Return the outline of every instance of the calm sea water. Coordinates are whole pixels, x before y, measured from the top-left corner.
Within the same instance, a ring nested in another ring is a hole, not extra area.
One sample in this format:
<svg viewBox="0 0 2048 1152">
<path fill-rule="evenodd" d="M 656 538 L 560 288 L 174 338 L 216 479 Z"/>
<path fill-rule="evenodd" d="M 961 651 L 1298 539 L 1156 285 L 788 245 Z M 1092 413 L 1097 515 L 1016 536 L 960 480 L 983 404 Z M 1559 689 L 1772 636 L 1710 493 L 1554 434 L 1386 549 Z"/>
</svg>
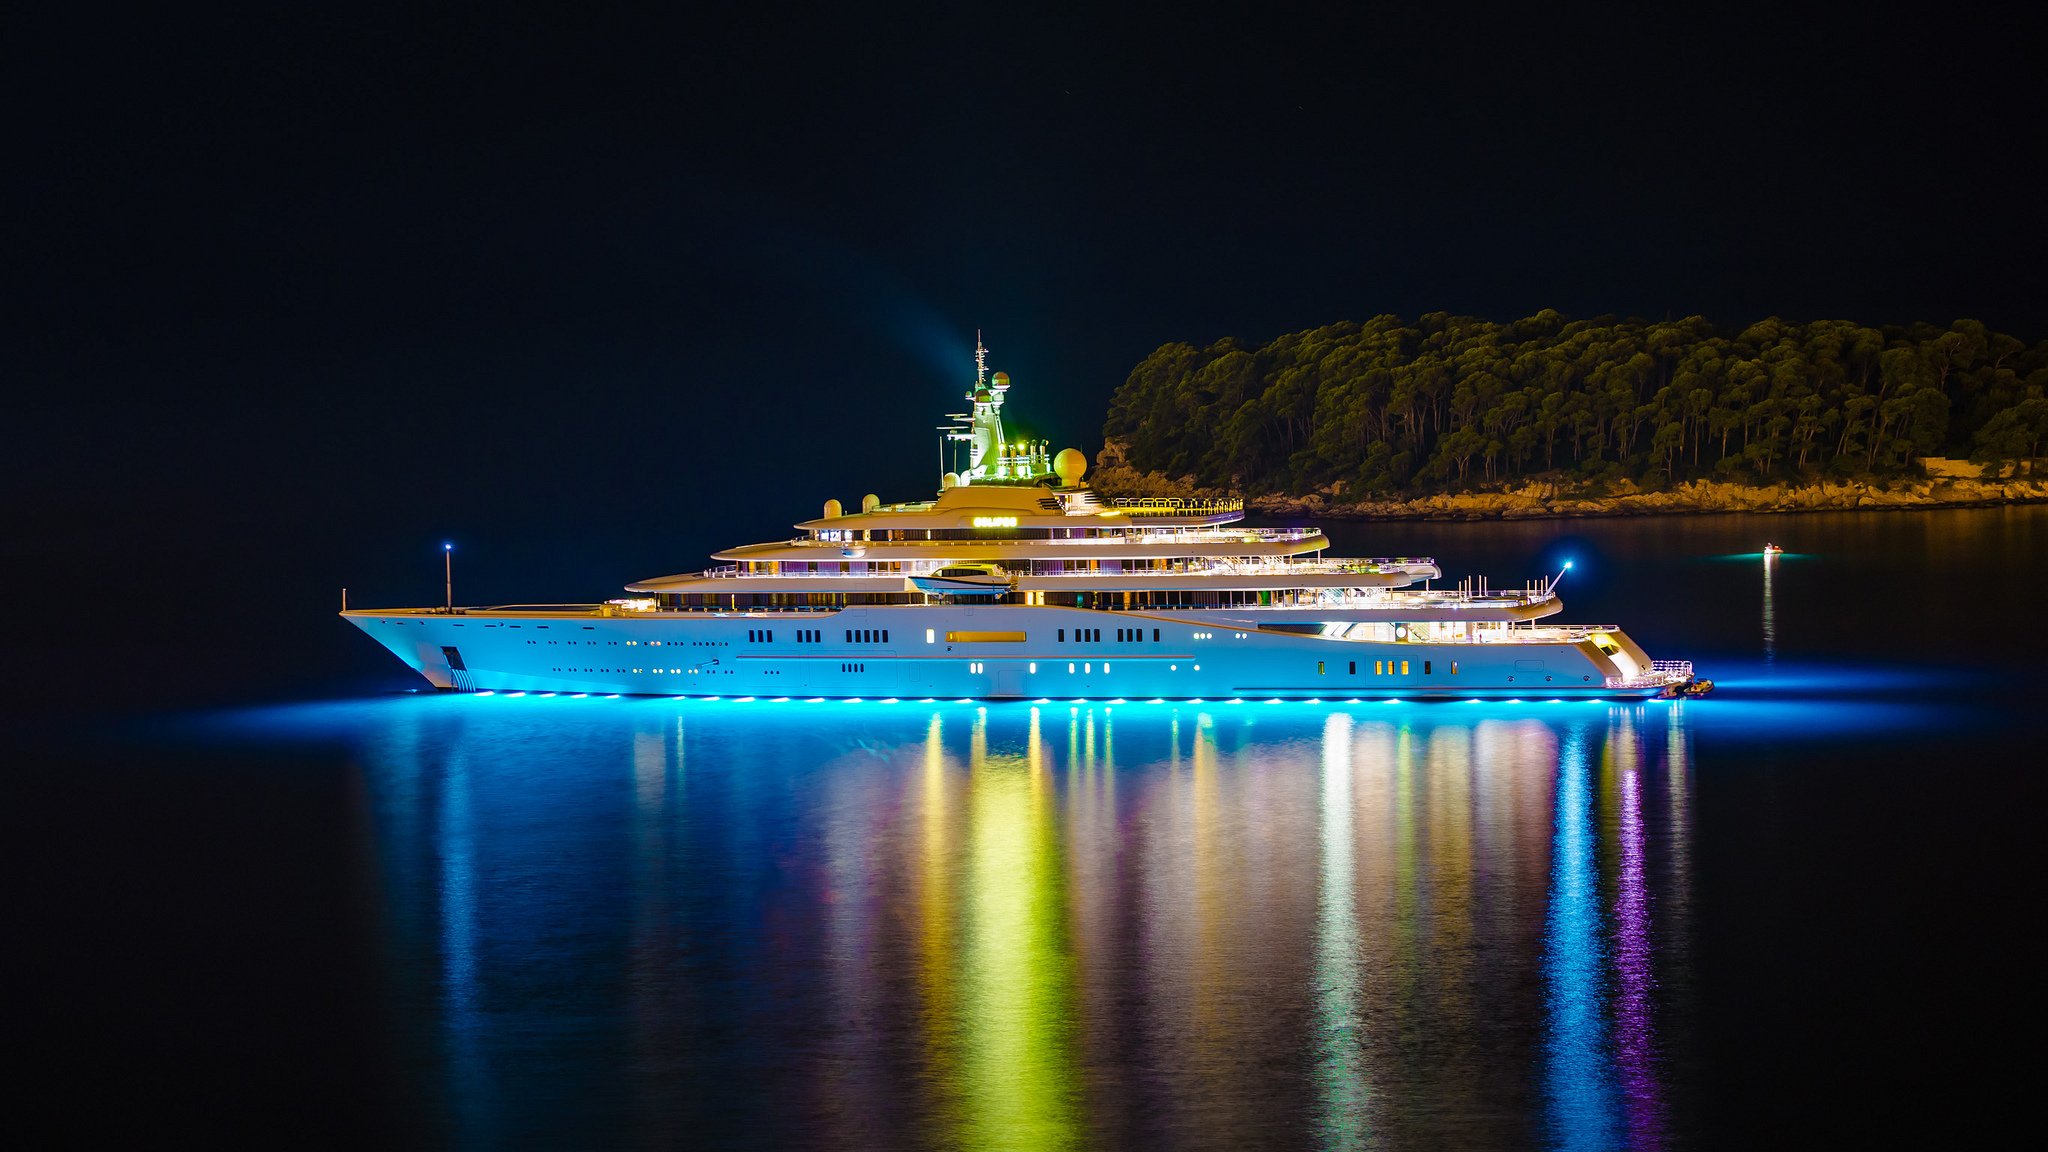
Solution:
<svg viewBox="0 0 2048 1152">
<path fill-rule="evenodd" d="M 1929 513 L 1486 525 L 1333 526 L 1341 552 L 1427 554 L 1507 584 L 1572 559 L 1567 618 L 1622 623 L 1658 657 L 1692 657 L 1721 690 L 1687 703 L 1258 704 L 793 703 L 415 695 L 395 670 L 390 693 L 115 720 L 38 744 L 9 819 L 27 858 L 28 988 L 52 1079 L 104 1102 L 73 1125 L 466 1146 L 980 1147 L 1675 1147 L 1925 1135 L 1964 1142 L 2014 1117 L 2033 1076 L 2014 1054 L 2038 1039 L 2039 664 L 2048 508 Z M 1790 550 L 1768 565 L 1757 552 L 1767 536 Z"/>
</svg>

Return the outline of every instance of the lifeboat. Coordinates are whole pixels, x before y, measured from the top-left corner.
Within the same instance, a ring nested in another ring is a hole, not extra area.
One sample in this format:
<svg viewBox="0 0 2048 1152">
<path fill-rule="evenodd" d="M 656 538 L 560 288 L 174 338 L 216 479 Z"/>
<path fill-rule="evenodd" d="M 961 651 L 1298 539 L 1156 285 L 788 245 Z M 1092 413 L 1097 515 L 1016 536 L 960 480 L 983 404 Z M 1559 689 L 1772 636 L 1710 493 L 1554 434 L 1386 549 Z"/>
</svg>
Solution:
<svg viewBox="0 0 2048 1152">
<path fill-rule="evenodd" d="M 960 564 L 947 566 L 930 573 L 909 578 L 910 584 L 918 590 L 930 595 L 967 596 L 996 596 L 1008 593 L 1014 585 L 1013 578 L 993 564 Z"/>
</svg>

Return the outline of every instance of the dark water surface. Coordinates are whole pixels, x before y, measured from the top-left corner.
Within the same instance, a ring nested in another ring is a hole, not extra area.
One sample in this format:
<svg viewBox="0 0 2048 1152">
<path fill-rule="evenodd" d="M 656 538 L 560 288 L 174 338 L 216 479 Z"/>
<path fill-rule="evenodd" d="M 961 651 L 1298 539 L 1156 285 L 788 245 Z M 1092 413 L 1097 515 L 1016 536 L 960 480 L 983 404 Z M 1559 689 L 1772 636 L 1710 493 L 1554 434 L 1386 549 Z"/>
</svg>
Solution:
<svg viewBox="0 0 2048 1152">
<path fill-rule="evenodd" d="M 1573 557 L 1566 618 L 1621 623 L 1657 657 L 1693 657 L 1721 691 L 1686 704 L 800 704 L 377 694 L 49 725 L 10 767 L 9 842 L 22 858 L 15 940 L 45 1101 L 67 1129 L 462 1146 L 989 1147 L 1677 1147 L 1912 1136 L 1965 1143 L 2024 1113 L 2041 1022 L 2036 920 L 2048 508 L 1952 512 L 1474 525 L 1333 526 L 1340 552 L 1429 554 L 1507 585 Z M 1768 536 L 1791 551 L 1768 565 L 1756 552 Z"/>
</svg>

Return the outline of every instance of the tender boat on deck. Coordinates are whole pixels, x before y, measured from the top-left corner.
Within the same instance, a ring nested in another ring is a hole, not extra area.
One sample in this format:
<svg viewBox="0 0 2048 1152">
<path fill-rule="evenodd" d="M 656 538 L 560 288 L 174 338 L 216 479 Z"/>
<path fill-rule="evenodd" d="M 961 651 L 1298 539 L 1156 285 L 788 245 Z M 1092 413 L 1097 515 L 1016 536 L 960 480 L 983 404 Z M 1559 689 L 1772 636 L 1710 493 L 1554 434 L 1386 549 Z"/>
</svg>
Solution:
<svg viewBox="0 0 2048 1152">
<path fill-rule="evenodd" d="M 1010 591 L 1016 581 L 993 564 L 969 564 L 965 565 L 950 565 L 928 574 L 910 577 L 908 583 L 919 591 L 933 595 L 968 596 L 999 596 Z"/>
</svg>

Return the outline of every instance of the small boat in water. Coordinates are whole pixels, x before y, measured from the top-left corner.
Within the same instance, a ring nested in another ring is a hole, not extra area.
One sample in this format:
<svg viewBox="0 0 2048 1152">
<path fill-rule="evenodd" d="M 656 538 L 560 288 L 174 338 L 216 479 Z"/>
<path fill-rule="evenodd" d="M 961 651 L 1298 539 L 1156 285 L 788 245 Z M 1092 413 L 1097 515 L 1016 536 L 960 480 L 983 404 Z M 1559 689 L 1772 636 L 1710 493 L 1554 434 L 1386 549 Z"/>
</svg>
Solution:
<svg viewBox="0 0 2048 1152">
<path fill-rule="evenodd" d="M 1006 594 L 1011 590 L 1014 580 L 994 564 L 959 564 L 941 568 L 927 574 L 910 577 L 909 581 L 917 590 L 934 595 L 975 595 L 992 596 Z"/>
<path fill-rule="evenodd" d="M 1774 543 L 1767 542 L 1764 546 L 1763 553 L 1766 557 L 1779 555 L 1783 553 L 1784 549 Z"/>
</svg>

